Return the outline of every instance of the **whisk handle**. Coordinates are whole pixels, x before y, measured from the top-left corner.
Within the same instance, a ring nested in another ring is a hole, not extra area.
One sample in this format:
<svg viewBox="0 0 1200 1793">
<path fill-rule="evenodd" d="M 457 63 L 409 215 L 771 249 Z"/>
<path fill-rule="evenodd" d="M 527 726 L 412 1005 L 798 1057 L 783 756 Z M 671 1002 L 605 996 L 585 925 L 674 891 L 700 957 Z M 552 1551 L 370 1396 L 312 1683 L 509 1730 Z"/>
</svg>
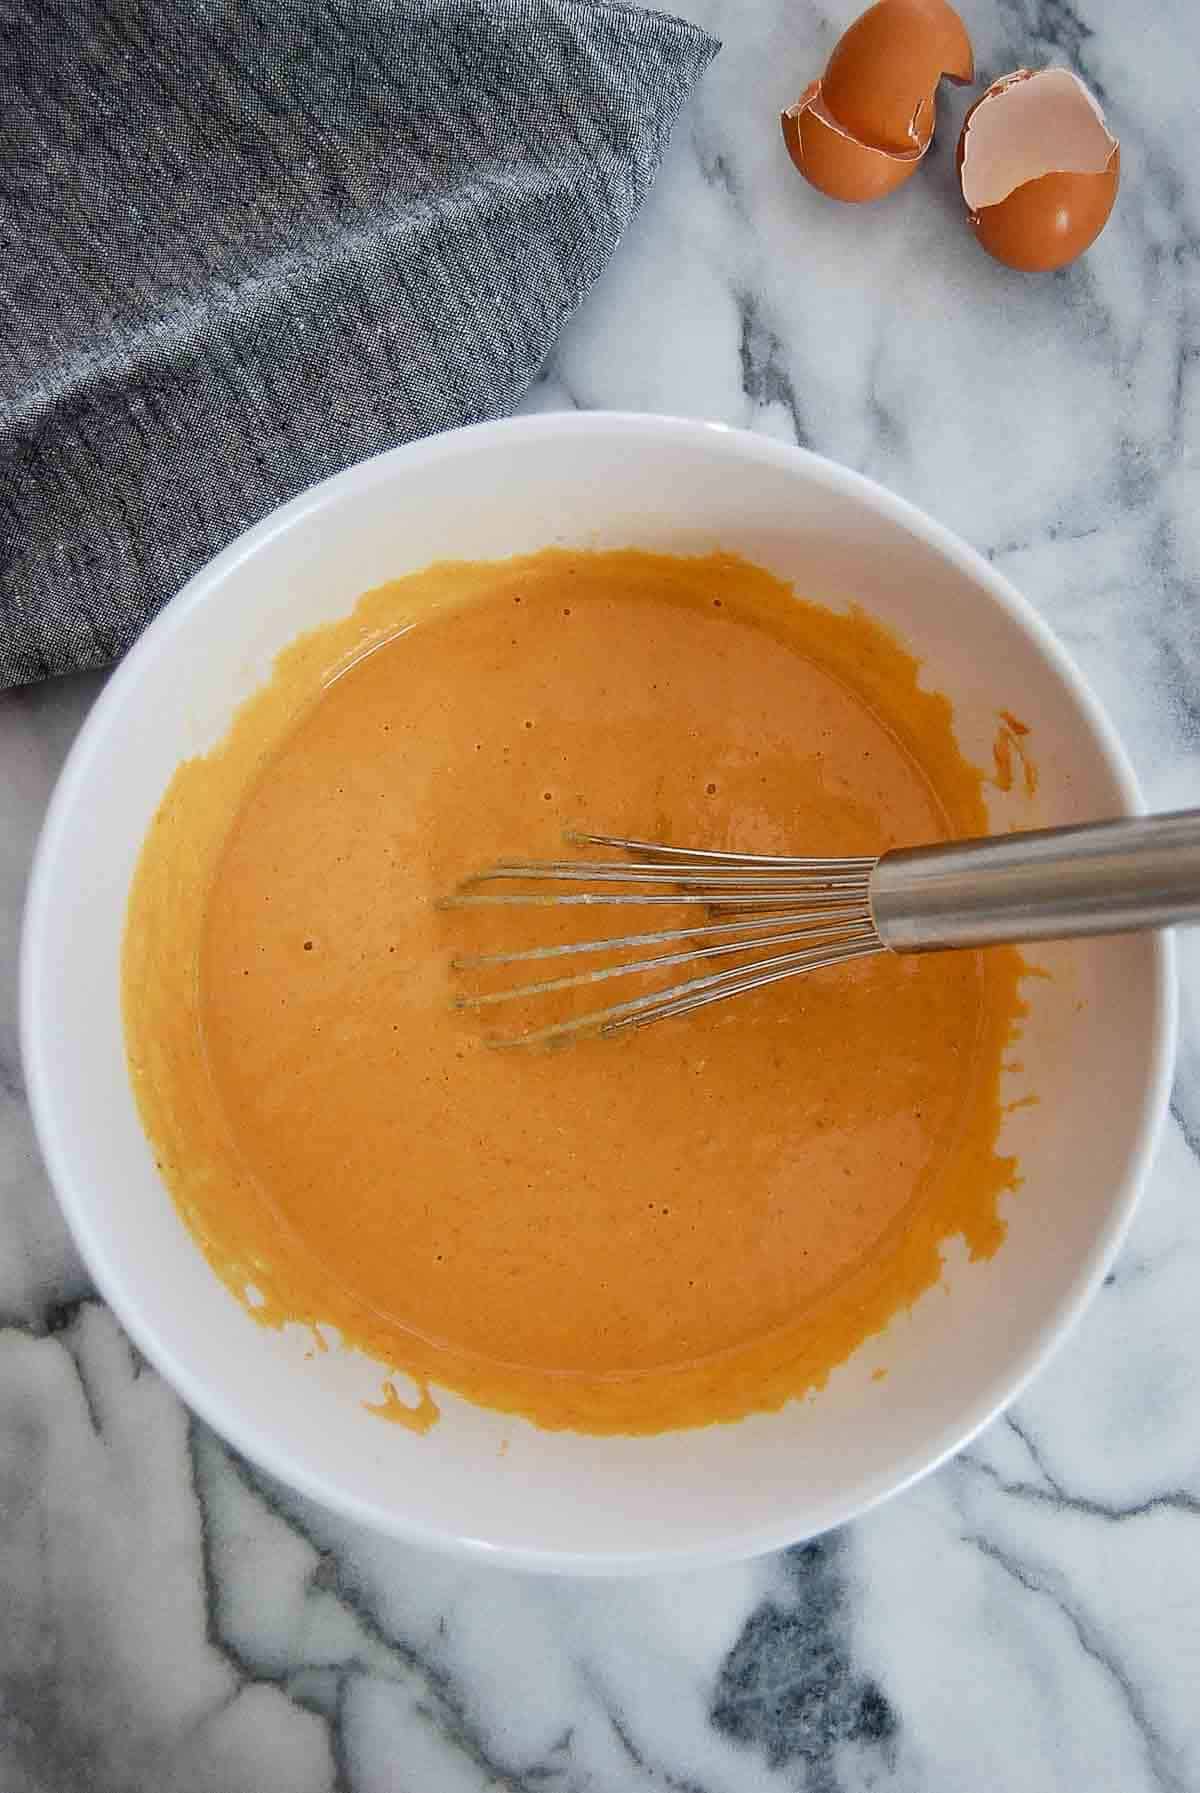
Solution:
<svg viewBox="0 0 1200 1793">
<path fill-rule="evenodd" d="M 1200 809 L 1162 815 L 1034 831 L 888 853 L 879 860 L 871 877 L 870 900 L 876 926 L 885 945 L 901 953 L 1151 929 L 1200 920 Z"/>
</svg>

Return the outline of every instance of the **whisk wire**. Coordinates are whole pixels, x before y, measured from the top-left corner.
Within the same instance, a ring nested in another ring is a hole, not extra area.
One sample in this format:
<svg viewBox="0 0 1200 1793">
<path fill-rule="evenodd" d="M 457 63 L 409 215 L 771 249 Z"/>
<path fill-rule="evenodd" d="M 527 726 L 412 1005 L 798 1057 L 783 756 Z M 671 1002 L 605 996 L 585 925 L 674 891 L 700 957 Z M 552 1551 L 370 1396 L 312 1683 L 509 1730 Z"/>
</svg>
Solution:
<svg viewBox="0 0 1200 1793">
<path fill-rule="evenodd" d="M 731 954 L 748 952 L 806 940 L 811 950 L 817 944 L 829 947 L 871 937 L 870 923 L 849 922 L 841 929 L 801 927 L 776 935 L 723 943 L 679 952 L 658 954 L 553 979 L 457 998 L 459 1008 L 479 1008 L 585 986 L 619 977 L 655 972 L 676 966 Z M 596 942 L 596 946 L 610 946 L 610 942 Z"/>
<path fill-rule="evenodd" d="M 828 867 L 839 871 L 857 867 L 867 876 L 876 862 L 873 857 L 792 857 L 777 855 L 760 855 L 673 846 L 637 839 L 573 831 L 568 831 L 565 838 L 568 845 L 609 847 L 635 856 L 650 855 L 677 863 L 683 861 L 705 864 L 729 864 L 739 867 L 759 867 L 771 870 L 789 867 L 808 869 Z"/>
<path fill-rule="evenodd" d="M 810 949 L 792 954 L 779 955 L 728 970 L 688 980 L 664 992 L 654 992 L 514 1036 L 491 1040 L 495 1046 L 527 1046 L 595 1034 L 610 1036 L 627 1029 L 689 1011 L 794 975 L 886 950 L 879 941 L 864 940 L 858 944 L 832 949 Z"/>
<path fill-rule="evenodd" d="M 728 919 L 692 926 L 544 945 L 503 952 L 456 956 L 451 963 L 453 971 L 464 972 L 554 958 L 671 944 L 689 938 L 710 939 L 740 932 L 752 932 L 770 927 L 793 927 L 795 916 L 787 913 L 776 915 L 758 912 L 752 918 L 741 920 Z M 820 927 L 829 927 L 841 922 L 855 922 L 861 918 L 861 907 L 841 907 L 823 911 Z M 758 940 L 743 943 L 743 950 L 750 950 L 767 941 L 765 936 Z"/>
<path fill-rule="evenodd" d="M 460 956 L 452 962 L 456 972 L 475 972 L 584 954 L 637 954 L 614 962 L 506 987 L 459 995 L 456 1007 L 480 1011 L 607 984 L 618 978 L 651 977 L 706 965 L 735 954 L 738 964 L 702 972 L 601 1007 L 490 1041 L 497 1046 L 527 1046 L 598 1034 L 606 1036 L 699 1008 L 780 980 L 886 950 L 875 927 L 869 902 L 874 858 L 790 858 L 677 848 L 638 839 L 578 833 L 567 836 L 570 845 L 623 851 L 627 860 L 502 861 L 465 879 L 442 906 L 453 909 L 525 907 L 563 909 L 573 906 L 702 907 L 712 919 L 699 924 Z M 522 888 L 499 892 L 481 887 L 509 882 Z M 669 950 L 647 954 L 641 949 L 659 946 Z"/>
</svg>

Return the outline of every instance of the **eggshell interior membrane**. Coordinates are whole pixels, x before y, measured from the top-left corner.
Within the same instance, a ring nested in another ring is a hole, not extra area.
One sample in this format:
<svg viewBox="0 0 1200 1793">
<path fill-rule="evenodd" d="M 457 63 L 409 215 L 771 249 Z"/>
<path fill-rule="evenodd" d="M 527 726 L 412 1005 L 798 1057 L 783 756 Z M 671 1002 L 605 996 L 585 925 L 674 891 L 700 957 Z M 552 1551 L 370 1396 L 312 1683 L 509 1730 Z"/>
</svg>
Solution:
<svg viewBox="0 0 1200 1793">
<path fill-rule="evenodd" d="M 973 50 L 961 18 L 945 0 L 879 0 L 848 27 L 832 53 L 822 81 L 823 99 L 832 117 L 855 139 L 881 152 L 896 153 L 925 149 L 933 132 L 935 91 L 942 76 L 962 84 L 974 78 Z"/>
<path fill-rule="evenodd" d="M 976 104 L 964 130 L 961 181 L 964 200 L 972 214 L 998 204 L 1024 184 L 1052 173 L 1100 174 L 1106 171 L 1118 149 L 1117 140 L 1108 132 L 1100 106 L 1079 78 L 1063 68 L 1035 72 L 1019 71 L 999 82 Z"/>
</svg>

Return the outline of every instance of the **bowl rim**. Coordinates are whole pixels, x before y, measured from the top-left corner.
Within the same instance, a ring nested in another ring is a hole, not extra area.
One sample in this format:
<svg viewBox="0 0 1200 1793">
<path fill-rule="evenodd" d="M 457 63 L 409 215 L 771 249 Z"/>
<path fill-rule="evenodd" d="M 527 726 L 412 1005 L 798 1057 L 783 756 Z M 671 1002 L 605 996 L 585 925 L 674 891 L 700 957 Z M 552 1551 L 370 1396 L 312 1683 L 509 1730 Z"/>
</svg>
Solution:
<svg viewBox="0 0 1200 1793">
<path fill-rule="evenodd" d="M 863 1516 L 944 1464 L 1023 1394 L 1077 1324 L 1125 1239 L 1167 1121 L 1179 1016 L 1173 938 L 1169 930 L 1154 936 L 1154 1038 L 1141 1112 L 1119 1201 L 1079 1265 L 1055 1316 L 1015 1354 L 1000 1391 L 980 1396 L 930 1444 L 910 1452 L 892 1477 L 800 1529 L 785 1516 L 680 1548 L 606 1553 L 511 1546 L 434 1528 L 384 1503 L 359 1496 L 242 1420 L 235 1397 L 206 1380 L 202 1368 L 161 1340 L 145 1322 L 115 1249 L 58 1137 L 53 1110 L 53 1042 L 40 998 L 46 909 L 60 849 L 79 799 L 124 699 L 172 635 L 244 560 L 261 552 L 279 534 L 354 494 L 402 476 L 409 466 L 450 460 L 477 447 L 574 435 L 641 440 L 723 441 L 736 457 L 802 474 L 905 529 L 990 595 L 1028 637 L 1071 692 L 1114 772 L 1127 814 L 1145 811 L 1130 759 L 1099 701 L 1049 626 L 1004 574 L 954 532 L 871 478 L 815 452 L 716 421 L 658 414 L 602 411 L 541 413 L 470 425 L 394 447 L 320 481 L 251 526 L 195 573 L 165 605 L 113 672 L 72 744 L 56 782 L 35 849 L 25 900 L 19 952 L 19 1036 L 37 1142 L 58 1202 L 94 1285 L 137 1348 L 188 1406 L 240 1453 L 294 1490 L 377 1532 L 454 1555 L 518 1569 L 604 1577 L 687 1570 L 760 1556 Z"/>
</svg>

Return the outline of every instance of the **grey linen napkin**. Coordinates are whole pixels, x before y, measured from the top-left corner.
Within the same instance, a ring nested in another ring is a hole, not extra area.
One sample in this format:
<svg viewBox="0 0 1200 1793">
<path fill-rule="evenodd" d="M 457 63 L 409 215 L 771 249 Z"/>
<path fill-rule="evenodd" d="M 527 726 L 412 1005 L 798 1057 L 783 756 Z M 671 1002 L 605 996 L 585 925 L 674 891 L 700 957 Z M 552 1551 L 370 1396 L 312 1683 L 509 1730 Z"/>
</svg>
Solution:
<svg viewBox="0 0 1200 1793">
<path fill-rule="evenodd" d="M 582 0 L 0 0 L 0 687 L 113 661 L 192 572 L 245 527 L 316 479 L 396 442 L 511 410 L 533 380 L 563 322 L 598 274 L 648 187 L 679 109 L 718 45 L 694 26 L 631 6 Z"/>
</svg>

